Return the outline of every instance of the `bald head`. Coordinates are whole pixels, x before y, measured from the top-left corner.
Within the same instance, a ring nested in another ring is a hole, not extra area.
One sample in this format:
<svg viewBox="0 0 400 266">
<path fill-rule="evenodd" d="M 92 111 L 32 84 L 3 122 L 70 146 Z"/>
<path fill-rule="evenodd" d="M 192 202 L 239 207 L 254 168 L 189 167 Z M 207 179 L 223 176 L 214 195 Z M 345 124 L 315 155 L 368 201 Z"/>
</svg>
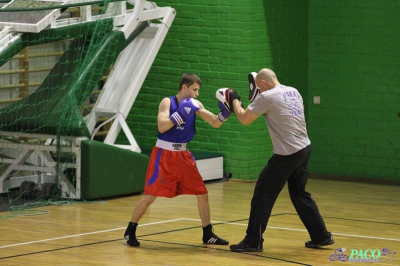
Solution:
<svg viewBox="0 0 400 266">
<path fill-rule="evenodd" d="M 280 84 L 278 80 L 277 79 L 276 75 L 272 70 L 267 68 L 262 68 L 257 74 L 256 78 L 256 82 L 261 91 L 265 91 L 273 88 L 277 85 Z"/>
<path fill-rule="evenodd" d="M 257 75 L 257 79 L 262 79 L 270 82 L 276 80 L 277 80 L 276 74 L 270 69 L 266 68 L 264 68 L 260 70 Z"/>
</svg>

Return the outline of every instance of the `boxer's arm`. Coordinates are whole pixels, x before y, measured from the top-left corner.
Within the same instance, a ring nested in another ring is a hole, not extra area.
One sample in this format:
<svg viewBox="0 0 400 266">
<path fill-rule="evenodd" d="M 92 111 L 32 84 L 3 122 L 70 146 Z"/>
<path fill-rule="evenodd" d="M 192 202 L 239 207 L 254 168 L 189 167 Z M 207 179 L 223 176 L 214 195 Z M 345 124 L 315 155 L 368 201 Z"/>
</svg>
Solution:
<svg viewBox="0 0 400 266">
<path fill-rule="evenodd" d="M 203 104 L 200 102 L 199 103 L 200 108 L 197 112 L 197 115 L 208 123 L 213 127 L 215 128 L 219 128 L 222 124 L 222 123 L 224 123 L 219 120 L 217 115 L 216 115 L 204 108 Z"/>
<path fill-rule="evenodd" d="M 244 109 L 243 108 L 241 105 L 239 100 L 235 99 L 232 104 L 233 104 L 235 113 L 238 119 L 243 125 L 247 125 L 252 123 L 258 116 L 251 112 L 248 108 Z"/>
<path fill-rule="evenodd" d="M 170 107 L 171 103 L 169 98 L 165 98 L 160 102 L 157 120 L 158 130 L 161 133 L 163 133 L 170 129 L 174 124 L 170 118 Z"/>
</svg>

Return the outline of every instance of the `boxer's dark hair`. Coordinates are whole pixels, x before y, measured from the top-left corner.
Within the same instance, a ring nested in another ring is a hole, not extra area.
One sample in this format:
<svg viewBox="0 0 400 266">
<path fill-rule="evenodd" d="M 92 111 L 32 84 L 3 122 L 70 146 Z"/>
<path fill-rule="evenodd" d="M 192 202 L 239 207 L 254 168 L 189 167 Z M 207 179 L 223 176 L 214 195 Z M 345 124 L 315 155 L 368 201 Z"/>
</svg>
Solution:
<svg viewBox="0 0 400 266">
<path fill-rule="evenodd" d="M 183 74 L 179 83 L 179 92 L 182 88 L 184 84 L 185 85 L 188 87 L 189 87 L 195 83 L 197 83 L 201 86 L 202 86 L 202 82 L 200 78 L 196 75 L 192 73 L 186 73 L 184 74 Z"/>
</svg>

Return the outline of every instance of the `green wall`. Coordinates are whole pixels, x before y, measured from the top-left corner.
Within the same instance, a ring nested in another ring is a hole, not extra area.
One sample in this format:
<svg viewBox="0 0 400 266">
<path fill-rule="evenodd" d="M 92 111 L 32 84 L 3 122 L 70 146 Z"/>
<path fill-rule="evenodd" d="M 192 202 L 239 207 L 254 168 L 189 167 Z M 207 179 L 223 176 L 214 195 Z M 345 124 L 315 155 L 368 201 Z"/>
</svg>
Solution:
<svg viewBox="0 0 400 266">
<path fill-rule="evenodd" d="M 204 82 L 199 99 L 211 112 L 218 113 L 215 91 L 222 87 L 232 87 L 241 94 L 245 107 L 248 103 L 247 73 L 266 67 L 273 68 L 281 83 L 298 88 L 304 99 L 306 110 L 306 119 L 313 150 L 310 166 L 310 173 L 322 175 L 400 179 L 399 106 L 400 97 L 397 91 L 400 81 L 397 73 L 400 65 L 398 43 L 400 33 L 397 21 L 400 16 L 397 1 L 381 1 L 263 0 L 173 0 L 155 2 L 160 6 L 170 6 L 176 9 L 177 15 L 162 47 L 148 75 L 128 118 L 128 123 L 141 148 L 152 148 L 157 138 L 156 119 L 159 101 L 164 97 L 176 94 L 180 76 L 185 72 L 195 72 Z M 272 148 L 265 122 L 260 118 L 251 125 L 243 127 L 233 115 L 221 128 L 215 129 L 198 118 L 196 138 L 189 144 L 189 149 L 216 152 L 224 154 L 224 171 L 232 173 L 235 179 L 254 180 L 271 155 Z M 321 96 L 321 105 L 313 104 L 313 96 Z"/>
<path fill-rule="evenodd" d="M 400 29 L 399 25 L 400 11 L 400 1 L 336 1 L 310 0 L 309 25 L 309 64 L 308 87 L 309 91 L 308 120 L 309 134 L 313 144 L 313 152 L 310 170 L 316 174 L 400 180 L 400 72 Z M 312 103 L 314 96 L 321 96 L 321 104 L 317 105 Z"/>
</svg>

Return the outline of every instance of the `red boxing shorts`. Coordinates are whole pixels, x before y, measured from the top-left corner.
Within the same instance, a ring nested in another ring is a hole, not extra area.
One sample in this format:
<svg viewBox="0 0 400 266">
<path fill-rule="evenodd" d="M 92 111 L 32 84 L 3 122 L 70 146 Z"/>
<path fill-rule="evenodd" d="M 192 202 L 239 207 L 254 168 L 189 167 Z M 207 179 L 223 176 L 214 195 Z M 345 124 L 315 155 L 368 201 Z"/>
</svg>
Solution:
<svg viewBox="0 0 400 266">
<path fill-rule="evenodd" d="M 146 176 L 144 191 L 144 194 L 149 195 L 171 198 L 176 196 L 185 194 L 192 195 L 200 195 L 207 194 L 208 192 L 203 180 L 197 168 L 196 162 L 191 152 L 187 150 L 181 151 L 173 151 L 156 147 L 154 147 L 151 154 Z"/>
</svg>

